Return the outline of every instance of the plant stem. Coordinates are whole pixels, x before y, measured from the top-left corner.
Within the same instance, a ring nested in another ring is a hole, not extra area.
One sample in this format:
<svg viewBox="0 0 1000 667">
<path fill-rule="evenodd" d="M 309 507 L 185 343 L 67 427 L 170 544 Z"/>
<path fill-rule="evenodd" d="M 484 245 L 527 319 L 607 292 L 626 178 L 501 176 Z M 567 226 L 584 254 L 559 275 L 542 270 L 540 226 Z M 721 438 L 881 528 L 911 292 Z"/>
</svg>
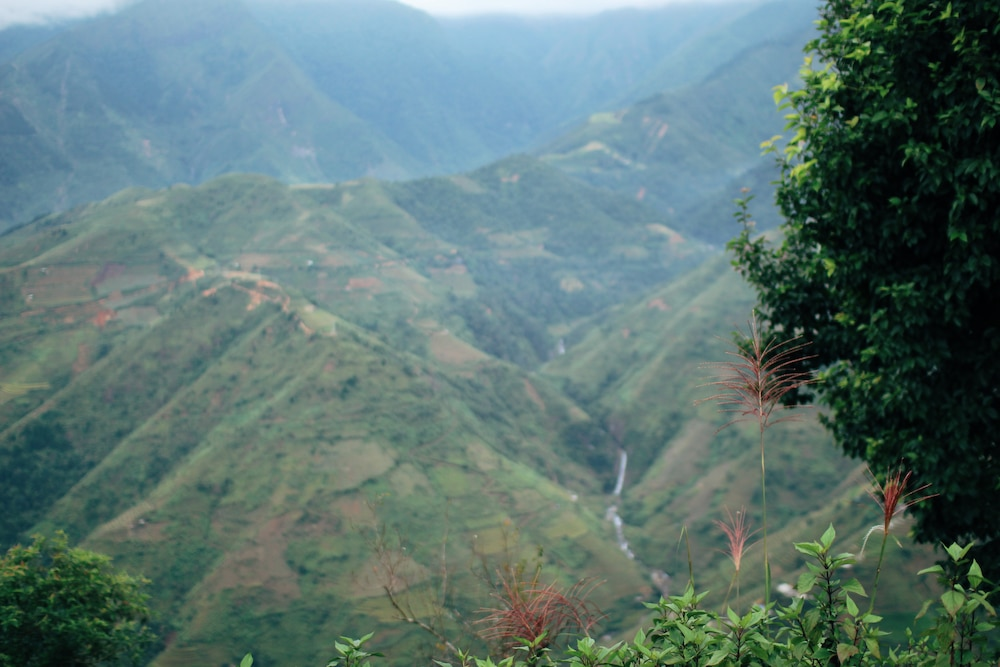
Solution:
<svg viewBox="0 0 1000 667">
<path fill-rule="evenodd" d="M 766 615 L 769 615 L 768 609 L 770 605 L 771 583 L 771 575 L 767 542 L 768 528 L 767 518 L 766 487 L 765 446 L 765 435 L 766 425 L 763 419 L 760 422 L 761 481 L 762 501 L 762 539 L 764 556 L 765 594 L 765 609 Z"/>
<path fill-rule="evenodd" d="M 869 615 L 873 612 L 880 578 L 881 569 L 883 564 L 884 556 L 888 539 L 888 532 L 883 529 L 883 536 L 873 585 L 868 612 Z"/>
</svg>

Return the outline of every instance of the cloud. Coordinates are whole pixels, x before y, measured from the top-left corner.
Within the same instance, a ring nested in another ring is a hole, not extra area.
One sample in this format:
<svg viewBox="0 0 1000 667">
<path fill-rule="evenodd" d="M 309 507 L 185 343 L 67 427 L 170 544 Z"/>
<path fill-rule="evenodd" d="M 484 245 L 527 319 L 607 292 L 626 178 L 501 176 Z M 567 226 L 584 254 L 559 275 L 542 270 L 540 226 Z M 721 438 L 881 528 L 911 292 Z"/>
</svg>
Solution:
<svg viewBox="0 0 1000 667">
<path fill-rule="evenodd" d="M 14 24 L 37 24 L 55 21 L 80 18 L 118 9 L 127 4 L 129 0 L 32 0 L 28 2 L 21 0 L 0 0 L 0 27 L 4 27 Z"/>
</svg>

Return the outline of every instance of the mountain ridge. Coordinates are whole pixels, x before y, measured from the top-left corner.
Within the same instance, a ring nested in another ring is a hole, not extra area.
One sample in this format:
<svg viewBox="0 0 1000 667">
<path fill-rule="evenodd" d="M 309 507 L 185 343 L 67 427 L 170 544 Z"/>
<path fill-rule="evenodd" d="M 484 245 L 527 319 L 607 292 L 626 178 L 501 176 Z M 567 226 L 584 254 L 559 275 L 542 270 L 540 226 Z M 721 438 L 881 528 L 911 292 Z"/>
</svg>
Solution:
<svg viewBox="0 0 1000 667">
<path fill-rule="evenodd" d="M 266 3 L 225 0 L 188 7 L 148 0 L 114 14 L 76 23 L 25 49 L 0 66 L 0 224 L 7 226 L 90 200 L 100 200 L 127 186 L 163 187 L 178 182 L 196 183 L 229 171 L 264 172 L 291 183 L 340 181 L 366 176 L 395 179 L 468 170 L 514 152 L 526 151 L 570 128 L 575 119 L 619 106 L 638 77 L 671 52 L 672 45 L 658 46 L 656 26 L 675 36 L 692 23 L 706 27 L 725 7 L 610 13 L 601 18 L 510 23 L 503 44 L 475 37 L 498 23 L 495 19 L 441 21 L 394 3 L 296 5 L 279 13 Z M 601 24 L 612 21 L 647 37 L 636 45 Z M 521 49 L 541 56 L 543 67 L 517 54 Z M 602 84 L 593 84 L 591 70 L 599 71 Z M 637 74 L 618 74 L 625 64 Z"/>
<path fill-rule="evenodd" d="M 0 237 L 0 363 L 11 380 L 47 378 L 51 388 L 2 401 L 3 538 L 59 527 L 151 578 L 162 638 L 153 665 L 230 661 L 250 649 L 262 663 L 324 660 L 328 637 L 378 631 L 380 640 L 423 652 L 420 629 L 400 623 L 381 589 L 372 535 L 399 530 L 413 569 L 403 593 L 423 610 L 433 598 L 445 543 L 453 607 L 465 616 L 487 603 L 470 563 L 526 558 L 540 545 L 553 578 L 607 578 L 594 600 L 612 614 L 609 633 L 628 633 L 644 614 L 635 600 L 658 596 L 650 571 L 684 572 L 671 546 L 683 523 L 709 573 L 724 568 L 710 519 L 725 505 L 753 502 L 753 479 L 736 474 L 753 457 L 752 434 L 734 430 L 711 438 L 719 417 L 706 407 L 691 412 L 697 363 L 723 355 L 717 334 L 749 308 L 750 297 L 719 259 L 690 273 L 663 213 L 629 199 L 585 186 L 526 155 L 469 174 L 398 184 L 372 181 L 293 187 L 259 175 L 227 175 L 196 187 L 132 189 L 106 200 L 42 219 Z M 859 489 L 840 481 L 851 469 L 807 424 L 777 439 L 771 497 L 793 499 L 774 519 L 811 516 L 788 536 L 799 540 L 819 522 L 835 517 L 849 536 L 867 528 L 847 513 Z M 630 225 L 600 214 L 573 224 L 619 238 L 624 233 L 674 239 L 658 247 L 644 240 L 646 255 L 571 243 L 550 248 L 542 224 L 556 210 L 575 220 L 588 197 L 632 210 Z M 677 262 L 676 272 L 639 271 L 624 284 L 602 262 Z M 522 300 L 546 292 L 579 298 L 568 311 Z M 633 560 L 606 518 L 609 506 L 618 507 Z M 528 329 L 540 333 L 550 361 L 518 342 Z M 459 234 L 447 223 L 458 201 L 472 229 Z M 776 560 L 776 575 L 793 577 L 797 562 Z M 460 622 L 444 629 L 475 646 Z M 619 474 L 625 482 L 620 498 L 611 491 Z M 628 470 L 618 468 L 622 448 L 629 454 Z M 402 195 L 424 202 L 417 210 Z"/>
</svg>

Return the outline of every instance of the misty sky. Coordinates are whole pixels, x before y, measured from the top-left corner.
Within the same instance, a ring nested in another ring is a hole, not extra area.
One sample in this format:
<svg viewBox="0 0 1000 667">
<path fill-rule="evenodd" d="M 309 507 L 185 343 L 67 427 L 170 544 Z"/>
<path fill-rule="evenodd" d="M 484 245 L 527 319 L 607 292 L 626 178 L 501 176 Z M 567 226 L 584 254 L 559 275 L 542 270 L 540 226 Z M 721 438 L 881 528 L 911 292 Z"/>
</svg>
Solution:
<svg viewBox="0 0 1000 667">
<path fill-rule="evenodd" d="M 468 14 L 490 12 L 521 13 L 543 14 L 548 13 L 594 13 L 607 9 L 625 7 L 646 7 L 667 5 L 670 0 L 401 0 L 406 4 L 422 9 L 433 14 Z"/>
<path fill-rule="evenodd" d="M 675 0 L 405 0 L 405 3 L 435 14 L 469 14 L 491 12 L 544 14 L 549 13 L 591 13 L 610 8 L 648 6 L 661 6 Z M 35 23 L 53 19 L 78 18 L 117 8 L 127 4 L 128 0 L 0 0 L 0 27 L 18 23 Z M 704 3 L 711 0 L 687 0 Z"/>
</svg>

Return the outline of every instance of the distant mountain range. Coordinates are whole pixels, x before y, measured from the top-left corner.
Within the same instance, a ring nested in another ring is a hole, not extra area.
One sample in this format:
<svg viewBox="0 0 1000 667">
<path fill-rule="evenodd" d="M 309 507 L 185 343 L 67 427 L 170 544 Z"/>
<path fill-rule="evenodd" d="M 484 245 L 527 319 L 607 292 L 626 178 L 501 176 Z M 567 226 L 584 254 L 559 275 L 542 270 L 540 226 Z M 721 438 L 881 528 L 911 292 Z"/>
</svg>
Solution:
<svg viewBox="0 0 1000 667">
<path fill-rule="evenodd" d="M 264 173 L 292 183 L 341 181 L 366 176 L 397 179 L 461 171 L 554 141 L 553 150 L 565 153 L 573 140 L 555 138 L 598 112 L 612 113 L 654 92 L 668 91 L 674 109 L 697 115 L 698 127 L 677 127 L 708 140 L 706 163 L 737 156 L 725 173 L 738 175 L 763 137 L 757 122 L 774 109 L 763 89 L 794 76 L 798 61 L 773 45 L 800 45 L 812 17 L 797 0 L 756 5 L 712 4 L 607 13 L 596 17 L 534 20 L 492 17 L 442 21 L 390 0 L 340 0 L 328 3 L 145 1 L 114 14 L 72 24 L 64 30 L 13 28 L 3 31 L 0 71 L 0 227 L 107 196 L 124 187 L 197 183 L 230 171 Z M 639 135 L 609 144 L 616 155 L 646 154 L 649 144 Z M 657 204 L 675 205 L 672 197 L 655 195 L 664 179 L 649 178 L 643 186 Z M 727 128 L 719 140 L 736 145 L 722 151 L 706 128 Z M 698 136 L 686 135 L 676 144 L 676 151 L 698 145 Z M 558 164 L 577 174 L 584 168 L 561 155 Z M 595 133 L 593 120 L 570 136 Z M 618 173 L 604 185 L 627 187 Z"/>
</svg>

